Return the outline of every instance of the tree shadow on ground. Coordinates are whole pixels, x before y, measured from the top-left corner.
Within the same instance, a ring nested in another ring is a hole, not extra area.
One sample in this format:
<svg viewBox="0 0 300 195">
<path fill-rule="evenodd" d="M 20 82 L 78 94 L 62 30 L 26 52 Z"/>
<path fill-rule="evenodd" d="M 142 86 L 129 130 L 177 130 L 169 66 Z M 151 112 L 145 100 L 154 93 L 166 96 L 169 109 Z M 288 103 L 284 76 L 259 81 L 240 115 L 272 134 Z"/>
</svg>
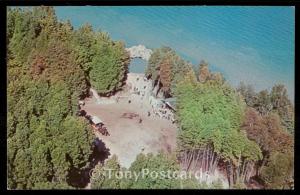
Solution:
<svg viewBox="0 0 300 195">
<path fill-rule="evenodd" d="M 69 172 L 67 182 L 72 186 L 78 188 L 83 188 L 87 186 L 87 185 L 90 181 L 90 175 L 94 167 L 99 163 L 104 164 L 104 160 L 108 158 L 110 154 L 109 150 L 105 145 L 105 143 L 101 140 L 97 138 L 96 138 L 93 143 L 92 148 L 93 151 L 89 158 L 88 164 L 87 164 L 86 168 L 78 169 L 79 168 L 74 168 Z"/>
</svg>

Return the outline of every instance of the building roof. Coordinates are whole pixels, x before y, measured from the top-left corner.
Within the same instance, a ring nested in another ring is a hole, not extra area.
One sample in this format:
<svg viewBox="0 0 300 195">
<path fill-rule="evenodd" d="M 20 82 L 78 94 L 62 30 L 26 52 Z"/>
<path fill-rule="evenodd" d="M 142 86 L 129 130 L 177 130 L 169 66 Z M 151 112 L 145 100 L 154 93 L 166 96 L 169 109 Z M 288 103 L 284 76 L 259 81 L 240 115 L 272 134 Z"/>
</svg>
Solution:
<svg viewBox="0 0 300 195">
<path fill-rule="evenodd" d="M 91 116 L 91 119 L 94 124 L 96 124 L 103 123 L 101 119 L 96 116 Z"/>
</svg>

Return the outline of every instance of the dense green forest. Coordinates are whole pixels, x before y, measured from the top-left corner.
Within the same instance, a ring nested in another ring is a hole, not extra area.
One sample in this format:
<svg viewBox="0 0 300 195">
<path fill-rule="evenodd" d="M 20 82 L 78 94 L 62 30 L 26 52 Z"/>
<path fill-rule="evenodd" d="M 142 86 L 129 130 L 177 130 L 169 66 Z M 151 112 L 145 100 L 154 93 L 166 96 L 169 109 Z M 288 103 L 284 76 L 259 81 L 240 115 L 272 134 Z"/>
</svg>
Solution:
<svg viewBox="0 0 300 195">
<path fill-rule="evenodd" d="M 112 41 L 106 33 L 94 31 L 88 23 L 75 31 L 69 22 L 58 22 L 53 7 L 35 7 L 31 9 L 9 9 L 7 15 L 7 47 L 8 85 L 7 89 L 8 99 L 8 131 L 7 135 L 8 151 L 8 187 L 12 189 L 51 188 L 72 188 L 71 175 L 81 174 L 89 165 L 89 160 L 92 154 L 94 136 L 90 127 L 85 120 L 76 116 L 78 99 L 85 96 L 88 92 L 89 87 L 94 87 L 99 93 L 106 94 L 112 93 L 120 88 L 123 84 L 125 79 L 129 61 L 129 56 L 125 50 L 123 43 Z"/>
<path fill-rule="evenodd" d="M 118 170 L 124 173 L 127 171 L 135 172 L 138 173 L 143 171 L 143 169 L 147 169 L 149 173 L 154 172 L 159 173 L 167 170 L 179 173 L 181 168 L 178 162 L 175 154 L 167 155 L 161 152 L 156 155 L 150 154 L 152 153 L 146 155 L 141 153 L 137 156 L 135 161 L 131 165 L 129 169 L 124 168 L 120 165 L 118 161 L 117 156 L 114 155 L 113 157 L 106 161 L 104 165 L 97 165 L 92 174 L 91 181 L 91 185 L 92 189 L 207 189 L 211 188 L 218 189 L 223 187 L 220 181 L 215 182 L 210 186 L 206 185 L 206 183 L 199 183 L 195 177 L 188 178 L 184 179 L 180 179 L 180 177 L 175 178 L 169 177 L 166 173 L 160 177 L 155 178 L 155 176 L 151 177 L 151 174 L 149 174 L 144 177 L 139 177 L 136 181 L 134 177 L 127 179 L 118 179 Z M 109 179 L 107 177 L 107 170 L 112 169 L 114 171 L 110 174 L 114 176 Z M 106 178 L 102 176 L 106 174 Z"/>
<path fill-rule="evenodd" d="M 35 7 L 28 9 L 10 8 L 7 13 L 7 65 L 8 69 L 7 96 L 8 109 L 7 118 L 7 153 L 8 189 L 64 189 L 80 187 L 72 178 L 82 176 L 86 170 L 90 170 L 93 154 L 95 137 L 90 126 L 84 119 L 77 116 L 78 100 L 87 96 L 91 87 L 98 91 L 101 95 L 108 96 L 121 89 L 125 83 L 130 59 L 123 42 L 111 40 L 107 33 L 93 30 L 90 24 L 86 24 L 75 30 L 69 21 L 64 22 L 58 21 L 53 7 Z M 153 80 L 154 85 L 167 97 L 176 97 L 176 116 L 179 133 L 177 141 L 178 149 L 174 154 L 139 154 L 128 170 L 139 171 L 143 168 L 159 171 L 164 169 L 175 170 L 189 170 L 194 171 L 200 168 L 205 171 L 212 172 L 221 165 L 227 174 L 231 188 L 245 188 L 251 177 L 260 181 L 265 188 L 293 188 L 294 176 L 294 107 L 287 96 L 287 92 L 284 85 L 275 85 L 270 92 L 264 90 L 257 93 L 252 87 L 243 83 L 236 89 L 229 85 L 220 73 L 211 73 L 206 62 L 202 61 L 196 70 L 192 64 L 184 60 L 169 47 L 155 49 L 151 56 L 145 75 Z M 117 156 L 113 156 L 102 165 L 96 165 L 91 178 L 92 189 L 111 188 L 221 188 L 220 183 L 216 182 L 211 186 L 197 182 L 194 178 L 187 180 L 142 178 L 137 181 L 92 176 L 99 174 L 106 168 L 125 170 L 119 163 Z"/>
<path fill-rule="evenodd" d="M 178 158 L 183 170 L 196 170 L 200 168 L 211 173 L 221 164 L 224 168 L 228 176 L 230 187 L 245 187 L 251 177 L 256 178 L 267 188 L 293 188 L 294 166 L 294 108 L 287 95 L 287 91 L 284 85 L 279 84 L 272 87 L 271 92 L 264 90 L 256 93 L 251 85 L 240 84 L 237 89 L 232 88 L 225 80 L 221 74 L 210 72 L 207 62 L 201 61 L 198 68 L 194 71 L 187 62 L 179 58 L 172 49 L 163 47 L 154 51 L 149 61 L 148 68 L 145 73 L 158 82 L 154 84 L 159 85 L 161 89 L 169 87 L 167 96 L 172 95 L 177 98 L 176 107 L 176 115 L 179 127 L 178 144 Z M 184 71 L 177 72 L 179 61 L 182 67 L 186 67 Z"/>
</svg>

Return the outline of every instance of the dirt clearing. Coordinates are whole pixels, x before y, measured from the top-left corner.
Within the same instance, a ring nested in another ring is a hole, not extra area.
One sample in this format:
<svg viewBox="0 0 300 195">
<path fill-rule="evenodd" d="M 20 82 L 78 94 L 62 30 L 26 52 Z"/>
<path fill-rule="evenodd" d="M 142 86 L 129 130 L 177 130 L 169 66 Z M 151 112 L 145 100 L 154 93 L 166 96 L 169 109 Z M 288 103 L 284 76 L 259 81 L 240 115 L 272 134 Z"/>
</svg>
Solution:
<svg viewBox="0 0 300 195">
<path fill-rule="evenodd" d="M 128 99 L 121 99 L 118 103 L 106 104 L 97 104 L 95 98 L 89 98 L 85 100 L 85 105 L 81 108 L 86 111 L 88 115 L 98 116 L 104 123 L 110 135 L 111 136 L 104 136 L 96 132 L 96 136 L 104 142 L 107 148 L 109 148 L 111 155 L 116 154 L 122 166 L 127 167 L 127 169 L 135 159 L 137 154 L 141 152 L 146 153 L 156 153 L 160 150 L 170 152 L 176 148 L 176 137 L 177 127 L 171 121 L 157 117 L 153 115 L 148 116 L 147 104 L 146 106 L 137 101 L 131 100 L 131 103 L 128 103 Z M 133 117 L 123 117 L 128 115 Z"/>
</svg>

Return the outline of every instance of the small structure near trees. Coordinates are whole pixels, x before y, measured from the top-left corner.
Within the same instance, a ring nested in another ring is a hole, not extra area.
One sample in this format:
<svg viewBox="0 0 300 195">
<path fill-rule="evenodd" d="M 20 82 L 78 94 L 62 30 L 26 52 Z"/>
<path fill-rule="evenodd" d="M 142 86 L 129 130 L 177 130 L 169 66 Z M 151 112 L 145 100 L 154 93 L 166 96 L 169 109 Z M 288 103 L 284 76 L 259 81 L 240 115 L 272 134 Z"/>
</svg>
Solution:
<svg viewBox="0 0 300 195">
<path fill-rule="evenodd" d="M 107 130 L 107 129 L 104 125 L 103 121 L 99 118 L 96 116 L 89 116 L 89 114 L 86 118 L 88 119 L 93 128 L 97 131 L 98 131 L 103 135 L 108 136 L 110 135 Z"/>
<path fill-rule="evenodd" d="M 93 123 L 94 124 L 97 126 L 102 126 L 103 124 L 102 120 L 96 116 L 91 116 L 91 120 Z"/>
</svg>

